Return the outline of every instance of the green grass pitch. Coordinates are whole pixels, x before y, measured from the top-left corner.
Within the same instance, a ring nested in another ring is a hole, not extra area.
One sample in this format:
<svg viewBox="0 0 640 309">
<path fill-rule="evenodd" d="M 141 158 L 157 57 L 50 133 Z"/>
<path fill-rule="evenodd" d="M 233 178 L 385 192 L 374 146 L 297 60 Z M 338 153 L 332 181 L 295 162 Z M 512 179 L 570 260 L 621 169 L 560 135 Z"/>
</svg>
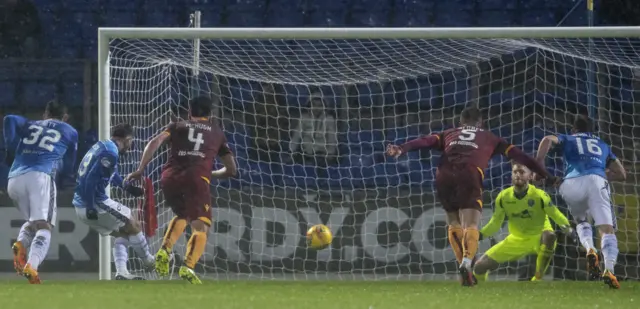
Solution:
<svg viewBox="0 0 640 309">
<path fill-rule="evenodd" d="M 471 288 L 460 287 L 456 282 L 398 282 L 390 281 L 368 282 L 308 281 L 210 281 L 198 286 L 190 285 L 180 281 L 112 281 L 108 282 L 90 281 L 48 281 L 41 285 L 29 285 L 24 281 L 0 281 L 0 308 L 9 309 L 41 308 L 46 309 L 156 309 L 225 308 L 260 309 L 307 308 L 410 309 L 414 308 L 499 309 L 521 309 L 536 308 L 545 309 L 580 308 L 640 309 L 640 282 L 623 282 L 621 290 L 612 290 L 597 282 L 487 282 Z"/>
</svg>

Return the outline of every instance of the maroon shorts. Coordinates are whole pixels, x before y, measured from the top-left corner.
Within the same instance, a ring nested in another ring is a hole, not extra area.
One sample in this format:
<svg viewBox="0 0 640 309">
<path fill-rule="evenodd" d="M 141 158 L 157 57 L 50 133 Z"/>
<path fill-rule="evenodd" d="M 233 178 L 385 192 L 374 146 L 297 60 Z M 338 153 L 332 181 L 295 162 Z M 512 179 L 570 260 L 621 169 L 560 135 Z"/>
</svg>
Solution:
<svg viewBox="0 0 640 309">
<path fill-rule="evenodd" d="M 161 180 L 161 187 L 165 200 L 169 205 L 174 213 L 177 217 L 186 219 L 190 221 L 198 219 L 204 222 L 210 226 L 212 217 L 211 210 L 211 201 L 210 185 L 208 181 L 199 176 L 187 175 L 187 173 L 176 174 L 166 170 L 162 175 Z"/>
<path fill-rule="evenodd" d="M 446 212 L 455 212 L 461 209 L 473 209 L 482 210 L 482 190 L 483 172 L 479 168 L 467 166 L 444 166 L 438 168 L 435 181 L 436 193 L 439 200 Z"/>
</svg>

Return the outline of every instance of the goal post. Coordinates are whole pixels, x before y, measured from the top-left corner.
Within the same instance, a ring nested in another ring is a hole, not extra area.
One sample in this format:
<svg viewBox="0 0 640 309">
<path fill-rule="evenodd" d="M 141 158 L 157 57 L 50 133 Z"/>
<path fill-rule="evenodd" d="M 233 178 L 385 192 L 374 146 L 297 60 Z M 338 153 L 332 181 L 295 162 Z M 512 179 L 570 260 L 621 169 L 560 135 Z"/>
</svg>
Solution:
<svg viewBox="0 0 640 309">
<path fill-rule="evenodd" d="M 98 45 L 98 113 L 98 134 L 99 140 L 106 140 L 110 139 L 111 125 L 110 91 L 109 52 L 109 37 L 102 35 L 99 30 Z M 98 234 L 99 252 L 99 280 L 111 280 L 111 265 L 112 261 L 111 254 L 111 236 L 105 236 Z"/>
<path fill-rule="evenodd" d="M 132 172 L 148 139 L 175 117 L 184 116 L 182 101 L 190 95 L 191 79 L 200 79 L 199 87 L 206 85 L 221 98 L 215 98 L 230 145 L 238 159 L 240 177 L 214 185 L 214 218 L 225 223 L 212 229 L 207 250 L 196 270 L 207 278 L 253 277 L 264 278 L 452 278 L 455 264 L 443 231 L 444 216 L 433 194 L 432 179 L 438 155 L 430 153 L 413 153 L 400 160 L 387 160 L 382 154 L 385 143 L 398 142 L 454 124 L 453 116 L 466 104 L 477 104 L 488 114 L 487 127 L 533 154 L 543 134 L 565 132 L 570 114 L 596 108 L 602 136 L 610 140 L 617 155 L 632 163 L 636 152 L 632 144 L 638 120 L 621 112 L 611 113 L 611 104 L 628 104 L 629 87 L 617 85 L 633 79 L 634 70 L 640 69 L 640 27 L 534 27 L 530 28 L 100 28 L 98 32 L 99 138 L 108 139 L 113 121 L 131 121 L 137 134 L 134 149 L 118 166 L 121 173 Z M 333 160 L 308 159 L 302 139 L 295 145 L 295 128 L 302 107 L 322 102 L 323 113 L 334 115 L 336 137 L 330 151 L 315 144 L 317 153 L 333 152 Z M 624 215 L 620 248 L 636 262 L 619 261 L 626 277 L 640 279 L 637 230 L 640 211 L 637 201 Z M 511 183 L 509 162 L 495 159 L 486 175 L 484 223 L 490 218 L 492 197 Z M 336 238 L 332 247 L 316 253 L 304 248 L 303 227 L 318 223 L 328 224 Z M 578 279 L 585 268 L 575 245 L 565 245 L 556 254 L 558 261 L 553 267 L 574 271 Z M 633 197 L 639 196 L 635 167 L 629 166 L 629 181 L 616 186 L 617 203 L 633 203 Z M 100 280 L 111 279 L 111 238 L 99 237 Z M 172 213 L 158 194 L 158 232 L 149 242 L 152 250 L 157 250 Z M 147 172 L 157 188 L 160 167 L 166 156 L 166 150 L 159 152 Z M 511 278 L 522 263 L 502 266 L 498 274 Z M 261 137 L 270 148 L 266 157 L 259 145 Z M 560 174 L 561 164 L 556 159 L 548 166 Z M 176 254 L 183 255 L 184 239 L 176 245 Z M 484 240 L 478 254 L 485 252 L 492 242 Z M 197 57 L 188 48 L 198 41 Z M 283 122 L 270 123 L 271 115 Z M 624 123 L 631 128 L 611 128 Z M 113 198 L 126 199 L 119 192 Z M 282 123 L 290 125 L 285 134 Z M 631 136 L 619 133 L 628 129 Z"/>
</svg>

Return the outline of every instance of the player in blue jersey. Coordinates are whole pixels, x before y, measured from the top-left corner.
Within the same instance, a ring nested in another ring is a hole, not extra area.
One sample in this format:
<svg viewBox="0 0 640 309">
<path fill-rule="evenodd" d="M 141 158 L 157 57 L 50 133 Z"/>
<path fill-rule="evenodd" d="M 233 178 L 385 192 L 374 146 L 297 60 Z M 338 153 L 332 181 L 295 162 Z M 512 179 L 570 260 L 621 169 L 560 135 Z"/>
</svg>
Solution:
<svg viewBox="0 0 640 309">
<path fill-rule="evenodd" d="M 30 283 L 40 283 L 37 269 L 47 254 L 50 242 L 52 226 L 56 224 L 56 201 L 57 191 L 55 181 L 60 163 L 66 169 L 62 171 L 63 177 L 69 177 L 72 173 L 77 147 L 78 134 L 74 128 L 62 120 L 66 118 L 66 108 L 53 100 L 47 104 L 44 116 L 44 120 L 30 121 L 23 117 L 14 115 L 9 115 L 4 118 L 4 137 L 8 150 L 7 156 L 13 161 L 8 176 L 9 180 L 7 190 L 10 197 L 19 209 L 26 221 L 21 228 L 17 240 L 12 246 L 15 270 L 28 278 Z M 30 248 L 29 253 L 27 258 L 27 248 Z"/>
<path fill-rule="evenodd" d="M 128 124 L 119 124 L 112 128 L 110 140 L 99 141 L 86 153 L 79 166 L 75 192 L 73 202 L 80 220 L 102 235 L 110 235 L 115 237 L 113 253 L 116 270 L 116 280 L 141 280 L 142 278 L 130 274 L 127 269 L 128 251 L 128 246 L 132 247 L 136 253 L 143 261 L 146 267 L 153 268 L 155 264 L 155 257 L 151 255 L 147 241 L 144 235 L 141 231 L 140 224 L 132 218 L 131 209 L 109 198 L 105 189 L 110 185 L 120 187 L 130 194 L 137 197 L 144 195 L 143 189 L 124 182 L 117 170 L 119 155 L 125 153 L 131 146 L 133 138 L 133 128 Z"/>
<path fill-rule="evenodd" d="M 627 177 L 625 170 L 621 163 L 613 153 L 609 145 L 591 132 L 591 123 L 588 117 L 580 115 L 575 118 L 571 135 L 560 134 L 547 136 L 542 140 L 538 150 L 537 159 L 542 163 L 550 149 L 556 144 L 562 152 L 565 163 L 565 175 L 559 191 L 569 208 L 577 224 L 577 230 L 581 243 L 587 252 L 588 270 L 592 279 L 599 279 L 602 275 L 604 282 L 612 288 L 620 288 L 619 284 L 614 274 L 614 268 L 618 253 L 618 246 L 615 231 L 615 214 L 611 205 L 610 189 L 608 180 L 623 180 Z M 605 270 L 603 275 L 600 270 L 598 256 L 593 241 L 593 234 L 591 225 L 588 221 L 588 215 L 592 218 L 600 233 L 601 239 L 601 250 L 604 258 Z"/>
</svg>

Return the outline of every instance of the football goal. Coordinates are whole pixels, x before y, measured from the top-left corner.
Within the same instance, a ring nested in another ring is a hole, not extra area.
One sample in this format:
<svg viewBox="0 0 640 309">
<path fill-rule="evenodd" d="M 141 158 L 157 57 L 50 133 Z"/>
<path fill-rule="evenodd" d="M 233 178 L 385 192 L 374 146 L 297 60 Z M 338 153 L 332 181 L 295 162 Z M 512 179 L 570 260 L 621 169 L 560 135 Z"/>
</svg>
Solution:
<svg viewBox="0 0 640 309">
<path fill-rule="evenodd" d="M 610 143 L 629 171 L 627 183 L 614 183 L 613 200 L 617 216 L 621 256 L 618 262 L 619 275 L 639 280 L 638 187 L 634 162 L 638 153 L 636 108 L 640 62 L 640 27 L 550 28 L 100 28 L 99 33 L 99 138 L 108 139 L 111 125 L 126 121 L 135 127 L 135 148 L 122 158 L 118 170 L 124 175 L 136 169 L 146 142 L 171 122 L 188 117 L 186 101 L 201 94 L 214 98 L 213 116 L 220 119 L 240 169 L 237 178 L 211 183 L 213 223 L 206 250 L 196 270 L 205 279 L 245 278 L 340 279 L 455 279 L 456 261 L 447 241 L 445 215 L 437 202 L 432 184 L 439 156 L 437 152 L 414 152 L 397 159 L 385 159 L 383 147 L 456 125 L 459 112 L 467 105 L 478 105 L 486 115 L 486 127 L 532 154 L 545 134 L 566 133 L 574 113 L 589 114 L 597 125 L 597 133 Z M 147 235 L 153 251 L 157 250 L 172 214 L 158 187 L 160 172 L 168 154 L 160 150 L 146 171 L 152 185 L 157 224 Z M 548 276 L 557 279 L 578 279 L 586 277 L 583 253 L 574 242 L 561 238 Z M 511 167 L 505 159 L 495 157 L 486 173 L 483 224 L 491 215 L 494 195 L 511 184 Z M 329 226 L 335 238 L 331 247 L 316 252 L 306 247 L 304 234 L 309 226 L 320 223 Z M 100 238 L 100 279 L 110 279 L 112 274 L 110 238 Z M 495 274 L 504 278 L 526 277 L 531 261 L 524 260 L 503 265 Z M 111 196 L 134 209 L 144 204 L 114 189 Z M 497 237 L 481 241 L 479 255 L 506 235 L 506 227 Z M 174 261 L 179 264 L 186 248 L 184 237 L 175 247 Z M 562 160 L 549 160 L 546 166 L 561 175 Z M 567 213 L 554 189 L 547 189 L 557 204 Z M 130 267 L 143 274 L 140 264 L 132 259 Z"/>
</svg>

